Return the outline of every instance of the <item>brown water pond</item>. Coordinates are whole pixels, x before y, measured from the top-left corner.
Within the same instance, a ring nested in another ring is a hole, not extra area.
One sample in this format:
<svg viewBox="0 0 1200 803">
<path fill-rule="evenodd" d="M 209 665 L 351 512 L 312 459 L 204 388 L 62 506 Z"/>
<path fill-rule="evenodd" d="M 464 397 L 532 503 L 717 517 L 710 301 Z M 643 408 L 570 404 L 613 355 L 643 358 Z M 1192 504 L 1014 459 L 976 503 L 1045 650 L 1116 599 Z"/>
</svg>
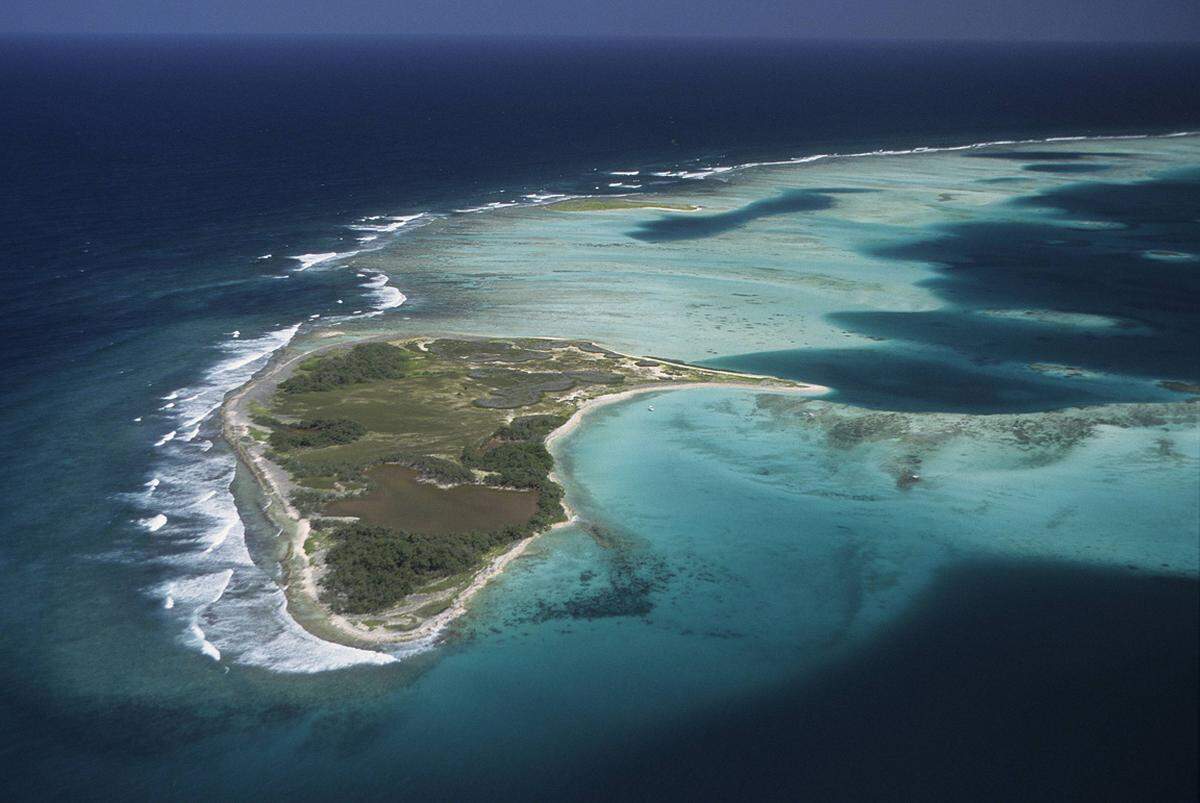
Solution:
<svg viewBox="0 0 1200 803">
<path fill-rule="evenodd" d="M 326 507 L 325 514 L 332 516 L 357 516 L 365 523 L 411 532 L 439 534 L 476 530 L 485 531 L 511 524 L 524 524 L 536 512 L 537 495 L 530 491 L 505 490 L 473 485 L 464 485 L 446 489 L 418 481 L 416 470 L 396 465 L 385 464 L 371 468 L 366 472 L 376 486 L 365 496 L 333 502 Z"/>
</svg>

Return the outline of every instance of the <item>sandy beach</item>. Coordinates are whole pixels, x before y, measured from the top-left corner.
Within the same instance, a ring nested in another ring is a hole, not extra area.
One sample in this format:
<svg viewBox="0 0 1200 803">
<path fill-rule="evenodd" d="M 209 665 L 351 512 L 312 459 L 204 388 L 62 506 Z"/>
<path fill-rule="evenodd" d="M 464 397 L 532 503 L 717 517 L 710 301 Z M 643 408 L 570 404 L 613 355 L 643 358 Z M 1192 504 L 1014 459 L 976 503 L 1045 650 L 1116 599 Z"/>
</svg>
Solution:
<svg viewBox="0 0 1200 803">
<path fill-rule="evenodd" d="M 294 486 L 285 471 L 267 459 L 260 444 L 247 438 L 251 425 L 250 405 L 266 400 L 303 360 L 346 343 L 324 345 L 285 356 L 226 398 L 221 411 L 224 437 L 254 476 L 266 501 L 265 512 L 287 537 L 288 552 L 283 564 L 289 610 L 297 621 L 316 636 L 354 646 L 383 649 L 389 646 L 415 647 L 433 643 L 453 621 L 465 613 L 472 598 L 522 554 L 542 534 L 576 523 L 578 518 L 567 493 L 561 502 L 567 519 L 517 542 L 491 559 L 451 601 L 447 608 L 408 631 L 371 630 L 358 626 L 320 602 L 317 576 L 305 546 L 312 525 L 288 500 Z M 662 381 L 591 398 L 579 404 L 567 421 L 546 436 L 544 443 L 553 456 L 565 437 L 577 429 L 592 411 L 642 395 L 708 387 L 737 388 L 762 392 L 818 396 L 829 392 L 829 388 L 688 365 L 652 358 L 663 366 L 685 367 L 717 376 L 741 377 L 747 381 L 716 382 Z M 633 359 L 644 359 L 595 345 L 615 355 Z M 375 336 L 354 341 L 387 340 L 392 336 Z M 549 477 L 567 488 L 555 469 Z"/>
</svg>

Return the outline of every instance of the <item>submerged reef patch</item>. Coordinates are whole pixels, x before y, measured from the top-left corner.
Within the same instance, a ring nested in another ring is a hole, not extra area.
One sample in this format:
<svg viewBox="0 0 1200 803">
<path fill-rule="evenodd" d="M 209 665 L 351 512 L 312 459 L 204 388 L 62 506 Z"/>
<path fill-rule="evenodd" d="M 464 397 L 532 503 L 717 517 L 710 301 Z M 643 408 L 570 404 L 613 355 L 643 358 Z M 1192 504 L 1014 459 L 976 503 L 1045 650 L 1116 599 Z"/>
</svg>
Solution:
<svg viewBox="0 0 1200 803">
<path fill-rule="evenodd" d="M 1037 212 L 1038 218 L 977 220 L 939 225 L 924 238 L 862 248 L 866 256 L 932 265 L 936 275 L 920 283 L 946 302 L 941 310 L 849 310 L 827 314 L 827 319 L 853 333 L 888 344 L 871 348 L 804 349 L 746 354 L 711 360 L 718 367 L 803 378 L 837 388 L 843 402 L 890 409 L 989 412 L 1031 411 L 1108 402 L 1171 400 L 1160 380 L 1194 383 L 1200 380 L 1200 272 L 1186 259 L 1147 259 L 1147 254 L 1200 254 L 1200 171 L 1190 170 L 1134 183 L 1078 183 L 1010 200 L 1013 210 Z M 996 314 L 996 310 L 1024 311 L 1028 314 Z"/>
<path fill-rule="evenodd" d="M 642 223 L 628 235 L 633 238 L 644 242 L 659 243 L 712 237 L 744 226 L 760 218 L 802 212 L 820 211 L 832 208 L 835 202 L 831 195 L 839 193 L 869 192 L 871 190 L 825 188 L 818 190 L 791 190 L 774 197 L 752 202 L 741 207 L 727 212 L 705 215 L 669 216 Z"/>
<path fill-rule="evenodd" d="M 1023 170 L 1029 172 L 1065 174 L 1076 174 L 1102 172 L 1111 169 L 1112 165 L 1096 163 L 1038 163 L 1023 166 Z"/>
</svg>

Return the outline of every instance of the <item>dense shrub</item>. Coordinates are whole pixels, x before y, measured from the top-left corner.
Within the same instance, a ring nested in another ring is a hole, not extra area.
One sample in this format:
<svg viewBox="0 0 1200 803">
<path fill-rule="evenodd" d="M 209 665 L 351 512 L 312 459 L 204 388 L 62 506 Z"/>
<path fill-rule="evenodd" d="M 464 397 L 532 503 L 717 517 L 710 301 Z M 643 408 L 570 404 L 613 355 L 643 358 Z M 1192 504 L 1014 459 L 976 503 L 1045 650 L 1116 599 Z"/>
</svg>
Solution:
<svg viewBox="0 0 1200 803">
<path fill-rule="evenodd" d="M 287 393 L 298 393 L 330 390 L 348 385 L 377 380 L 402 378 L 408 361 L 404 350 L 384 343 L 358 344 L 347 352 L 320 357 L 301 366 L 302 371 L 280 384 L 279 389 Z"/>
<path fill-rule="evenodd" d="M 452 461 L 430 456 L 423 456 L 415 458 L 399 459 L 395 461 L 415 469 L 421 477 L 445 484 L 459 484 L 472 483 L 476 480 L 471 470 L 458 463 Z"/>
<path fill-rule="evenodd" d="M 274 454 L 272 459 L 294 476 L 331 476 L 344 483 L 362 482 L 364 467 L 375 464 L 346 460 L 314 460 L 307 458 L 299 459 L 291 456 Z"/>
<path fill-rule="evenodd" d="M 466 465 L 480 468 L 496 474 L 492 480 L 493 484 L 510 487 L 531 488 L 536 487 L 542 483 L 553 466 L 553 459 L 542 443 L 517 442 L 502 444 L 485 451 L 471 450 L 464 450 L 463 461 Z"/>
<path fill-rule="evenodd" d="M 269 439 L 270 445 L 278 451 L 285 451 L 296 448 L 313 448 L 354 442 L 366 434 L 366 429 L 360 423 L 346 419 L 315 419 L 302 421 L 293 425 L 281 425 L 272 432 Z"/>
<path fill-rule="evenodd" d="M 314 516 L 322 511 L 328 498 L 326 494 L 319 491 L 306 489 L 297 489 L 290 494 L 290 501 L 303 517 Z"/>
<path fill-rule="evenodd" d="M 282 422 L 266 413 L 260 411 L 256 411 L 251 414 L 251 421 L 256 424 L 263 427 L 272 428 L 283 426 Z"/>
<path fill-rule="evenodd" d="M 497 439 L 505 441 L 541 441 L 555 429 L 565 423 L 566 417 L 551 415 L 530 415 L 516 418 L 509 424 L 498 429 L 494 435 Z"/>
<path fill-rule="evenodd" d="M 420 585 L 436 578 L 455 574 L 472 568 L 483 554 L 494 547 L 522 537 L 520 528 L 503 528 L 491 533 L 470 532 L 448 537 L 401 532 L 356 523 L 342 528 L 332 535 L 332 544 L 325 556 L 327 571 L 322 580 L 325 601 L 338 612 L 355 614 L 377 611 L 396 604 Z"/>
<path fill-rule="evenodd" d="M 488 550 L 520 540 L 564 519 L 562 488 L 548 478 L 554 460 L 541 442 L 546 433 L 563 423 L 559 416 L 527 416 L 494 433 L 493 439 L 506 441 L 492 448 L 473 447 L 463 450 L 463 465 L 432 457 L 396 459 L 429 476 L 454 481 L 472 481 L 471 466 L 494 472 L 493 484 L 536 489 L 538 510 L 525 524 L 507 526 L 488 532 L 473 531 L 441 536 L 410 533 L 357 523 L 341 527 L 330 535 L 331 545 L 324 556 L 327 570 L 322 579 L 323 599 L 338 613 L 367 614 L 389 608 L 427 582 L 475 568 Z"/>
</svg>

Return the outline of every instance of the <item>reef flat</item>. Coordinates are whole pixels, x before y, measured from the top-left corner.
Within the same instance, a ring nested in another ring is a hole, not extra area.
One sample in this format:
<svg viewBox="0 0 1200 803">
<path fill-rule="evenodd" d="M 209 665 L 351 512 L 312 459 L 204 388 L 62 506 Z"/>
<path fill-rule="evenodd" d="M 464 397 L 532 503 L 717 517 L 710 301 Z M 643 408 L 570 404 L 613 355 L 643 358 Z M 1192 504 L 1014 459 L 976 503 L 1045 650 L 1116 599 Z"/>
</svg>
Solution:
<svg viewBox="0 0 1200 803">
<path fill-rule="evenodd" d="M 686 203 L 677 203 L 660 200 L 618 196 L 614 197 L 599 197 L 592 196 L 568 199 L 547 204 L 545 208 L 559 212 L 586 212 L 632 210 L 656 210 L 676 212 L 693 212 L 702 209 L 698 205 Z"/>
<path fill-rule="evenodd" d="M 465 601 L 520 553 L 534 536 L 570 518 L 545 440 L 574 426 L 589 407 L 636 393 L 707 384 L 820 394 L 827 388 L 622 354 L 582 340 L 410 337 L 324 345 L 284 355 L 226 401 L 223 411 L 226 437 L 256 477 L 267 500 L 266 511 L 287 541 L 283 578 L 292 615 L 315 635 L 345 643 L 376 645 L 429 638 L 464 610 Z"/>
</svg>

